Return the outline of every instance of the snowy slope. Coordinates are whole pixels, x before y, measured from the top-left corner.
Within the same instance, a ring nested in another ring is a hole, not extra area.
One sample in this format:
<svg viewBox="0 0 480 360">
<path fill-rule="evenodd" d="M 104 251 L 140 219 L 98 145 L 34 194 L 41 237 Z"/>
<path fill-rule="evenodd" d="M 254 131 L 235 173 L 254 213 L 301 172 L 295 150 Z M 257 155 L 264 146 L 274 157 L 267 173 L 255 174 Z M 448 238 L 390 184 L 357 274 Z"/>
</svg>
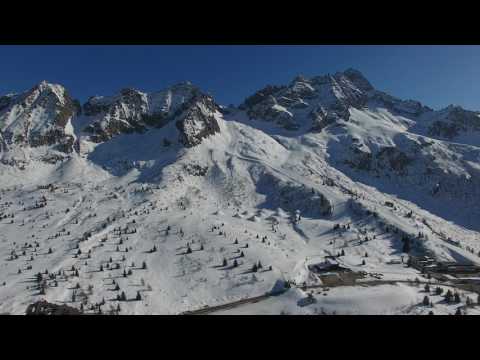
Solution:
<svg viewBox="0 0 480 360">
<path fill-rule="evenodd" d="M 406 256 L 401 238 L 407 236 L 412 240 L 411 254 L 430 254 L 439 260 L 478 263 L 480 247 L 478 228 L 479 150 L 473 141 L 462 142 L 461 131 L 475 135 L 474 127 L 460 131 L 456 142 L 428 134 L 431 118 L 445 119 L 445 110 L 436 112 L 414 101 L 403 101 L 378 91 L 356 70 L 308 79 L 299 76 L 287 86 L 267 87 L 247 99 L 238 109 L 217 106 L 212 98 L 187 82 L 152 94 L 130 89 L 111 97 L 94 96 L 66 121 L 63 132 L 78 141 L 78 150 L 65 154 L 62 161 L 50 162 L 35 157 L 41 149 L 27 144 L 15 144 L 15 156 L 26 151 L 29 160 L 20 165 L 6 162 L 0 164 L 1 189 L 0 196 L 0 312 L 23 314 L 28 304 L 40 299 L 88 310 L 98 304 L 104 313 L 120 308 L 120 314 L 175 314 L 263 295 L 287 280 L 297 284 L 322 285 L 322 280 L 308 268 L 342 252 L 335 262 L 355 272 L 365 272 L 364 285 L 341 287 L 315 291 L 316 304 L 305 303 L 306 291 L 297 288 L 255 304 L 246 304 L 218 313 L 344 313 L 421 314 L 431 310 L 419 304 L 425 295 L 422 286 L 407 282 L 421 276 L 418 271 L 401 263 Z M 7 104 L 0 140 L 11 130 L 15 120 L 47 128 L 55 121 L 45 112 L 13 119 L 14 108 L 8 95 Z M 431 296 L 437 313 L 453 313 L 459 305 L 443 304 L 440 297 Z M 377 273 L 392 283 L 371 285 Z M 457 288 L 464 303 L 467 296 L 476 300 L 476 295 Z M 128 301 L 116 301 L 123 291 Z M 253 273 L 251 269 L 260 262 L 262 267 Z M 460 240 L 459 247 L 447 239 Z M 4 154 L 13 152 L 9 143 Z M 34 280 L 41 271 L 41 282 Z M 336 223 L 346 227 L 335 230 Z"/>
</svg>

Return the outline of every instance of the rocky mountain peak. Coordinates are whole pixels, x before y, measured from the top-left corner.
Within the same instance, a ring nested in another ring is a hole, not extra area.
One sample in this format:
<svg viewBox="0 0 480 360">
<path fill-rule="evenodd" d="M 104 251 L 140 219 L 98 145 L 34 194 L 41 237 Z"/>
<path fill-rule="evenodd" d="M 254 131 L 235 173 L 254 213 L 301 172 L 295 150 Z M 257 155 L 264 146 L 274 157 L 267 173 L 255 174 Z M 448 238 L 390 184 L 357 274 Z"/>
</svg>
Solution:
<svg viewBox="0 0 480 360">
<path fill-rule="evenodd" d="M 123 89 L 116 95 L 112 97 L 91 97 L 83 107 L 85 116 L 93 118 L 85 130 L 90 135 L 90 139 L 96 142 L 102 142 L 122 133 L 139 132 L 146 131 L 150 128 L 162 128 L 172 121 L 176 121 L 178 129 L 182 131 L 190 129 L 188 125 L 184 127 L 179 122 L 195 123 L 202 126 L 211 122 L 210 116 L 219 109 L 211 97 L 189 82 L 181 82 L 163 90 L 151 93 L 145 93 L 131 88 Z M 198 138 L 194 141 L 190 135 L 181 137 L 181 142 L 185 145 L 191 146 L 198 143 L 198 139 L 204 138 L 193 130 L 188 133 Z M 219 126 L 213 126 L 216 130 Z"/>
<path fill-rule="evenodd" d="M 73 133 L 71 122 L 72 118 L 76 115 L 79 109 L 79 103 L 70 97 L 65 88 L 61 85 L 42 81 L 23 93 L 16 95 L 8 95 L 0 98 L 0 130 L 3 140 L 2 151 L 7 151 L 15 147 L 44 147 L 65 153 L 72 153 L 75 139 Z"/>
<path fill-rule="evenodd" d="M 374 88 L 362 73 L 358 70 L 351 68 L 350 68 L 343 72 L 343 76 L 347 77 L 356 87 L 363 91 L 370 91 L 374 90 Z"/>
</svg>

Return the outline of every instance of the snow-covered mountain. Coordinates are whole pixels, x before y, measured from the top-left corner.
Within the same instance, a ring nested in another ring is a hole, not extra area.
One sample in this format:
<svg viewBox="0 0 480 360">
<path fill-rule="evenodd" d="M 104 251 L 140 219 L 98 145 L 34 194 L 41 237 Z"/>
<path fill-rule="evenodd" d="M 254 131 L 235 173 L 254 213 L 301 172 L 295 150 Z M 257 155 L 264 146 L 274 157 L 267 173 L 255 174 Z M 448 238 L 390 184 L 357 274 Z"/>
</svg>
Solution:
<svg viewBox="0 0 480 360">
<path fill-rule="evenodd" d="M 14 157 L 10 159 L 4 157 L 1 159 L 8 162 L 23 161 L 28 160 L 27 149 L 36 148 L 38 155 L 43 154 L 46 147 L 61 153 L 70 153 L 74 151 L 75 136 L 73 132 L 72 121 L 79 110 L 79 103 L 71 98 L 63 86 L 55 84 L 50 84 L 44 81 L 22 94 L 8 94 L 0 98 L 0 118 L 1 148 L 2 154 L 11 153 L 16 149 L 22 152 L 19 159 Z"/>
<path fill-rule="evenodd" d="M 67 303 L 77 308 L 121 309 L 120 313 L 178 313 L 263 295 L 285 281 L 333 290 L 305 298 L 309 289 L 293 288 L 274 298 L 263 296 L 261 305 L 238 304 L 225 311 L 259 313 L 425 313 L 431 310 L 418 305 L 425 295 L 405 280 L 422 276 L 416 270 L 401 263 L 409 255 L 428 255 L 440 261 L 479 263 L 480 137 L 479 113 L 452 106 L 436 111 L 412 100 L 401 100 L 375 89 L 359 71 L 350 69 L 343 72 L 310 78 L 298 76 L 289 85 L 267 86 L 246 99 L 238 108 L 219 106 L 212 97 L 189 83 L 181 83 L 152 94 L 127 88 L 112 96 L 93 96 L 82 106 L 70 97 L 62 86 L 43 82 L 21 95 L 7 95 L 0 98 L 0 191 L 0 252 L 5 258 L 0 276 L 0 311 L 21 313 L 36 299 Z M 325 258 L 334 258 L 336 264 L 363 280 L 365 286 L 333 286 L 331 276 L 312 271 L 326 266 Z M 459 306 L 438 302 L 436 313 L 452 313 Z M 34 288 L 25 289 L 24 279 L 43 273 Z M 443 286 L 461 292 L 463 300 L 474 295 L 447 282 Z M 123 291 L 132 302 L 116 301 Z"/>
<path fill-rule="evenodd" d="M 90 139 L 95 142 L 107 141 L 116 135 L 135 132 L 141 133 L 151 128 L 161 128 L 174 121 L 180 133 L 180 141 L 186 146 L 193 146 L 200 143 L 201 139 L 218 131 L 218 125 L 212 115 L 218 108 L 213 99 L 191 84 L 187 82 L 175 85 L 165 90 L 149 94 L 133 89 L 122 89 L 119 94 L 112 97 L 97 96 L 91 97 L 83 107 L 84 121 L 88 124 L 82 130 L 90 135 Z"/>
</svg>

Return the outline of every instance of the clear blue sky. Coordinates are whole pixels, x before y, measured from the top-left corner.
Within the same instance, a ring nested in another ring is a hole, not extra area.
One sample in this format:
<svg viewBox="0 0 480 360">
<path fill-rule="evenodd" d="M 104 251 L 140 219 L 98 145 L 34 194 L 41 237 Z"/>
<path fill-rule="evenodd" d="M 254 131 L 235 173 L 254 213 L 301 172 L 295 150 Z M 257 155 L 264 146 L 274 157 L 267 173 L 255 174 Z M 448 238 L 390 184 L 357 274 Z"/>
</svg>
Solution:
<svg viewBox="0 0 480 360">
<path fill-rule="evenodd" d="M 480 46 L 242 46 L 236 45 L 222 46 L 0 46 L 0 94 L 22 91 L 28 89 L 41 80 L 63 84 L 75 98 L 84 102 L 90 95 L 110 95 L 125 87 L 133 87 L 146 91 L 160 90 L 179 81 L 188 80 L 210 93 L 222 104 L 239 103 L 248 95 L 268 84 L 285 84 L 298 74 L 311 76 L 342 71 L 350 67 L 360 70 L 376 88 L 402 98 L 411 98 L 437 109 L 453 103 L 469 109 L 480 110 Z"/>
</svg>

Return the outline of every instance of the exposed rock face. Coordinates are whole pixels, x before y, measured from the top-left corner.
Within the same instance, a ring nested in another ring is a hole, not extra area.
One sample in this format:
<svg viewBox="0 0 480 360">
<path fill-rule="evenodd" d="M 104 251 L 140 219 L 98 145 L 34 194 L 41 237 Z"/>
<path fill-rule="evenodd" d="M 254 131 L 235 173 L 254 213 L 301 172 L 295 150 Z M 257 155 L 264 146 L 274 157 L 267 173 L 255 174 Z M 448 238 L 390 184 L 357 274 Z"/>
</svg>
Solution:
<svg viewBox="0 0 480 360">
<path fill-rule="evenodd" d="M 341 119 L 348 121 L 349 117 L 349 107 L 361 107 L 365 105 L 368 98 L 366 94 L 374 89 L 359 71 L 350 69 L 343 73 L 338 73 L 334 75 L 320 76 L 309 79 L 299 75 L 287 86 L 268 86 L 246 99 L 240 108 L 246 111 L 250 118 L 266 121 L 274 122 L 285 129 L 290 130 L 297 130 L 304 126 L 311 131 L 320 131 L 325 127 Z"/>
<path fill-rule="evenodd" d="M 216 109 L 216 105 L 211 98 L 204 96 L 194 97 L 186 109 L 176 122 L 176 126 L 180 133 L 179 141 L 186 147 L 192 147 L 201 143 L 202 139 L 220 132 L 220 129 L 217 121 L 214 116 Z"/>
<path fill-rule="evenodd" d="M 104 142 L 118 134 L 136 132 L 143 132 L 151 128 L 160 128 L 175 120 L 178 129 L 181 133 L 179 141 L 186 146 L 194 146 L 200 143 L 203 138 L 219 131 L 218 123 L 212 115 L 219 109 L 211 97 L 204 94 L 190 83 L 184 82 L 173 86 L 163 91 L 149 94 L 132 89 L 124 89 L 117 95 L 110 98 L 97 96 L 90 98 L 83 107 L 83 115 L 93 119 L 84 131 L 90 135 L 90 139 L 96 142 Z"/>
<path fill-rule="evenodd" d="M 404 116 L 409 117 L 417 117 L 425 113 L 432 112 L 434 111 L 430 108 L 421 104 L 420 102 L 412 100 L 401 100 L 385 93 L 378 91 L 374 91 L 371 95 L 370 99 L 375 105 L 379 105 L 386 108 L 395 114 Z"/>
<path fill-rule="evenodd" d="M 66 305 L 58 305 L 50 303 L 45 300 L 41 301 L 38 301 L 35 303 L 29 305 L 26 310 L 26 315 L 80 315 L 82 314 L 78 309 L 70 307 Z"/>
<path fill-rule="evenodd" d="M 7 148 L 13 145 L 36 147 L 43 146 L 51 146 L 58 151 L 69 153 L 73 151 L 74 137 L 70 122 L 77 113 L 79 103 L 72 99 L 61 85 L 56 85 L 42 82 L 26 92 L 18 95 L 8 95 L 0 98 L 0 131 L 2 135 L 3 148 Z"/>
<path fill-rule="evenodd" d="M 434 118 L 435 119 L 428 130 L 428 135 L 436 137 L 445 138 L 450 140 L 458 136 L 463 132 L 476 131 L 480 131 L 480 113 L 466 110 L 458 106 L 450 106 L 439 113 L 439 116 Z"/>
<path fill-rule="evenodd" d="M 414 160 L 414 158 L 398 148 L 393 146 L 384 147 L 375 152 L 369 151 L 361 147 L 352 146 L 351 153 L 347 155 L 347 159 L 343 161 L 351 167 L 359 170 L 375 172 L 377 175 L 381 173 L 393 173 L 399 176 L 403 176 L 408 174 L 408 167 Z"/>
<path fill-rule="evenodd" d="M 385 107 L 396 113 L 412 116 L 417 116 L 432 110 L 415 101 L 404 101 L 393 97 L 374 89 L 367 79 L 358 70 L 349 69 L 343 72 L 339 72 L 333 75 L 318 76 L 308 79 L 302 76 L 298 76 L 287 86 L 268 86 L 246 99 L 240 107 L 252 119 L 274 122 L 284 129 L 295 130 L 302 128 L 307 131 L 319 132 L 329 125 L 337 123 L 342 120 L 349 121 L 351 108 L 362 109 L 372 103 L 377 106 Z"/>
<path fill-rule="evenodd" d="M 92 122 L 84 131 L 91 134 L 91 140 L 98 142 L 106 141 L 116 135 L 122 133 L 130 133 L 134 131 L 142 131 L 146 128 L 142 122 L 142 117 L 147 111 L 147 96 L 139 91 L 132 89 L 122 89 L 118 95 L 112 98 L 100 97 L 91 97 L 83 107 L 83 115 L 94 117 Z"/>
</svg>

